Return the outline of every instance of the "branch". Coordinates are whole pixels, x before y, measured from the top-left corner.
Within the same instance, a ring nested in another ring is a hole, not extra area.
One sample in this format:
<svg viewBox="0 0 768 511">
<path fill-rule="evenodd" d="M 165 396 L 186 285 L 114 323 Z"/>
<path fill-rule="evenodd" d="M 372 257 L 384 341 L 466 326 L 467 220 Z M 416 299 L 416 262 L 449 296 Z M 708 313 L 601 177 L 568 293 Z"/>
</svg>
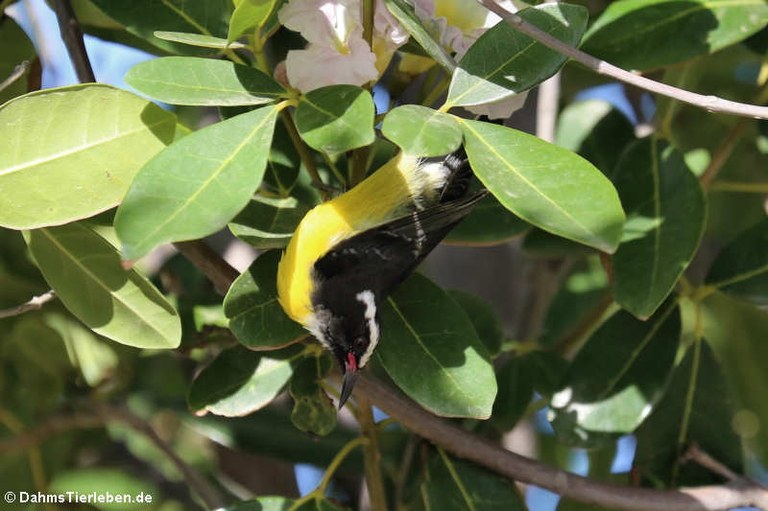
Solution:
<svg viewBox="0 0 768 511">
<path fill-rule="evenodd" d="M 432 415 L 416 404 L 378 382 L 369 374 L 362 374 L 358 381 L 357 390 L 363 392 L 379 407 L 408 429 L 453 454 L 520 482 L 534 484 L 568 498 L 602 507 L 641 511 L 702 511 L 723 510 L 736 507 L 756 505 L 768 510 L 768 491 L 755 485 L 708 486 L 666 491 L 617 485 L 593 480 L 563 471 L 503 449 L 499 446 Z"/>
<path fill-rule="evenodd" d="M 73 65 L 80 83 L 92 82 L 96 82 L 95 76 L 84 44 L 83 34 L 81 29 L 74 14 L 70 0 L 53 0 L 53 7 L 56 14 L 62 39 L 68 52 L 71 61 Z"/>
<path fill-rule="evenodd" d="M 566 44 L 527 22 L 518 15 L 510 12 L 497 4 L 495 0 L 476 0 L 482 5 L 499 16 L 518 31 L 530 37 L 540 43 L 582 64 L 599 74 L 624 82 L 651 92 L 669 97 L 699 107 L 704 108 L 709 111 L 762 119 L 768 119 L 768 107 L 759 106 L 730 101 L 711 95 L 702 95 L 667 85 L 627 71 Z"/>
<path fill-rule="evenodd" d="M 2 91 L 11 85 L 20 78 L 28 71 L 30 66 L 30 62 L 25 60 L 16 66 L 10 75 L 0 83 L 0 91 Z"/>
<path fill-rule="evenodd" d="M 20 450 L 26 450 L 38 445 L 51 436 L 75 429 L 90 429 L 101 428 L 110 422 L 118 422 L 128 426 L 145 436 L 150 442 L 167 456 L 183 476 L 190 489 L 200 497 L 209 509 L 218 509 L 224 505 L 223 500 L 217 491 L 203 478 L 201 474 L 177 455 L 168 443 L 161 438 L 150 423 L 127 409 L 118 407 L 99 406 L 92 412 L 79 412 L 69 415 L 54 415 L 37 427 L 4 440 L 0 441 L 0 455 Z"/>
<path fill-rule="evenodd" d="M 54 290 L 50 290 L 41 295 L 33 297 L 33 298 L 26 302 L 17 306 L 0 310 L 0 319 L 16 316 L 31 311 L 41 309 L 44 304 L 54 299 L 55 295 Z"/>
<path fill-rule="evenodd" d="M 191 262 L 213 283 L 216 290 L 223 295 L 227 292 L 233 281 L 239 276 L 239 272 L 227 262 L 204 242 L 200 240 L 194 240 L 174 243 L 175 248 Z"/>
</svg>

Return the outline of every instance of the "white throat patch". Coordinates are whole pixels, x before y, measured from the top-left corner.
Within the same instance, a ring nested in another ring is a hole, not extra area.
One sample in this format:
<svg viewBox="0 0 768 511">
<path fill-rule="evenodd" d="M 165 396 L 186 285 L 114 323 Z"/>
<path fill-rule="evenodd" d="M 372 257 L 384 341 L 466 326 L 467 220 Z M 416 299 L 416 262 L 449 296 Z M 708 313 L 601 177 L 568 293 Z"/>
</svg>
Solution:
<svg viewBox="0 0 768 511">
<path fill-rule="evenodd" d="M 361 357 L 359 363 L 359 367 L 364 367 L 372 355 L 378 343 L 380 334 L 378 325 L 376 321 L 376 315 L 377 309 L 373 292 L 369 290 L 365 290 L 356 294 L 356 299 L 366 306 L 364 316 L 368 324 L 369 334 L 370 335 L 369 344 L 365 352 Z"/>
</svg>

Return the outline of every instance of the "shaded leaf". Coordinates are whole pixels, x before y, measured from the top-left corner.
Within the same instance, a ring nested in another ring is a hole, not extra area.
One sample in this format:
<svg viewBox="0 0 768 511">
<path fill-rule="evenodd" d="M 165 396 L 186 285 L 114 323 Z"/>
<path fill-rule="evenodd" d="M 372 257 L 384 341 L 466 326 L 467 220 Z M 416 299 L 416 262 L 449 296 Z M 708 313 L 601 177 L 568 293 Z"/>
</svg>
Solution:
<svg viewBox="0 0 768 511">
<path fill-rule="evenodd" d="M 125 75 L 125 81 L 140 92 L 156 100 L 171 104 L 209 106 L 226 106 L 259 105 L 274 101 L 287 92 L 275 80 L 257 69 L 247 66 L 235 64 L 229 61 L 190 57 L 165 57 L 142 62 L 132 67 Z"/>
<path fill-rule="evenodd" d="M 299 430 L 322 436 L 329 434 L 335 428 L 337 419 L 337 411 L 332 402 L 323 389 L 319 382 L 330 372 L 332 362 L 328 354 L 324 353 L 318 356 L 309 356 L 302 359 L 297 363 L 289 388 L 291 396 L 294 400 L 294 405 L 291 414 L 291 421 Z"/>
<path fill-rule="evenodd" d="M 256 196 L 249 203 L 229 224 L 229 228 L 235 236 L 255 247 L 260 249 L 285 248 L 298 225 L 309 209 L 294 198 L 290 197 L 279 199 Z"/>
<path fill-rule="evenodd" d="M 93 495 L 102 497 L 89 499 L 89 504 L 96 509 L 104 511 L 134 511 L 138 506 L 134 499 L 139 498 L 144 499 L 142 505 L 148 507 L 159 493 L 157 487 L 150 483 L 144 478 L 135 477 L 120 469 L 100 467 L 96 468 L 67 470 L 57 473 L 48 487 L 52 494 L 65 494 L 69 493 L 79 497 L 86 497 Z M 129 502 L 119 501 L 106 502 L 107 495 L 124 497 L 129 494 L 132 498 Z"/>
<path fill-rule="evenodd" d="M 375 138 L 373 127 L 375 108 L 371 94 L 364 89 L 350 85 L 332 85 L 311 91 L 301 97 L 295 115 L 296 127 L 304 141 L 312 148 L 330 154 L 337 154 L 373 143 Z"/>
<path fill-rule="evenodd" d="M 16 229 L 26 229 L 65 223 L 92 216 L 117 205 L 126 192 L 133 177 L 148 160 L 172 141 L 175 124 L 174 115 L 133 94 L 102 84 L 88 84 L 40 91 L 13 100 L 0 107 L 0 154 L 4 155 L 0 163 L 0 225 Z"/>
<path fill-rule="evenodd" d="M 476 105 L 502 100 L 531 88 L 554 74 L 567 61 L 566 57 L 523 34 L 502 21 L 483 34 L 467 51 L 453 74 L 445 107 Z M 523 19 L 569 45 L 576 47 L 586 27 L 588 13 L 584 7 L 562 3 L 551 3 L 527 8 L 518 13 Z"/>
<path fill-rule="evenodd" d="M 246 205 L 262 179 L 271 142 L 277 109 L 272 106 L 265 106 L 197 131 L 177 141 L 148 162 L 136 177 L 115 217 L 115 226 L 123 246 L 124 259 L 135 260 L 162 243 L 200 238 L 213 233 L 225 226 Z"/>
<path fill-rule="evenodd" d="M 413 6 L 402 0 L 384 0 L 388 10 L 425 52 L 429 56 L 451 74 L 457 66 L 451 57 L 442 47 L 440 43 L 440 27 L 436 24 L 430 27 L 425 27 L 424 22 L 416 16 Z"/>
<path fill-rule="evenodd" d="M 263 26 L 277 6 L 282 2 L 279 0 L 241 0 L 240 2 L 236 2 L 236 6 L 229 23 L 229 29 L 227 39 L 232 42 L 242 35 L 247 31 Z"/>
<path fill-rule="evenodd" d="M 709 54 L 747 38 L 768 24 L 768 5 L 762 0 L 723 0 L 716 2 L 705 0 L 622 0 L 610 4 L 586 34 L 582 49 L 613 64 L 629 69 L 645 70 L 676 63 L 701 55 Z"/>
<path fill-rule="evenodd" d="M 447 293 L 463 308 L 473 325 L 478 336 L 485 346 L 488 352 L 492 357 L 500 352 L 503 338 L 503 329 L 500 319 L 491 305 L 481 298 L 473 294 L 457 290 L 452 290 Z"/>
<path fill-rule="evenodd" d="M 28 81 L 30 77 L 30 69 L 36 56 L 36 49 L 22 28 L 9 16 L 5 16 L 0 19 L 0 46 L 3 50 L 0 55 L 0 82 L 4 81 L 12 75 L 23 62 L 27 62 L 28 68 L 12 83 L 0 90 L 0 105 L 13 98 L 28 92 Z"/>
<path fill-rule="evenodd" d="M 218 415 L 230 417 L 246 415 L 264 407 L 274 399 L 288 382 L 292 374 L 292 364 L 300 353 L 295 349 L 264 354 L 247 350 L 241 347 L 234 347 L 221 352 L 211 363 L 200 372 L 191 385 L 188 400 L 190 408 L 197 413 L 208 412 Z"/>
<path fill-rule="evenodd" d="M 401 148 L 407 154 L 429 157 L 444 155 L 455 151 L 461 143 L 462 139 L 461 129 L 452 116 L 420 105 L 404 105 L 395 108 L 387 113 L 382 125 L 382 133 Z"/>
<path fill-rule="evenodd" d="M 749 300 L 761 305 L 768 305 L 768 219 L 763 219 L 751 228 L 744 232 L 722 250 L 710 269 L 706 279 L 706 283 L 716 287 L 726 293 Z"/>
<path fill-rule="evenodd" d="M 614 251 L 620 239 L 624 215 L 616 191 L 608 180 L 587 161 L 564 149 L 545 142 L 531 135 L 493 124 L 475 121 L 461 120 L 467 153 L 474 172 L 490 192 L 508 209 L 524 220 L 545 230 L 608 252 Z"/>
<path fill-rule="evenodd" d="M 628 433 L 633 431 L 651 411 L 666 381 L 678 348 L 681 329 L 679 312 L 673 300 L 647 321 L 643 322 L 626 312 L 619 311 L 600 326 L 579 351 L 569 369 L 562 388 L 553 396 L 551 404 L 555 415 L 568 415 L 572 417 L 567 423 L 579 429 L 607 433 Z"/>
<path fill-rule="evenodd" d="M 441 449 L 432 457 L 427 467 L 427 479 L 421 484 L 421 494 L 426 509 L 453 511 L 479 510 L 490 511 L 504 511 L 525 510 L 526 507 L 514 483 L 494 473 L 467 462 L 450 457 Z"/>
<path fill-rule="evenodd" d="M 680 152 L 662 141 L 643 139 L 630 146 L 617 165 L 614 180 L 627 215 L 622 244 L 612 258 L 615 299 L 621 306 L 640 318 L 649 317 L 668 295 L 695 253 L 703 232 L 706 214 L 706 205 L 699 182 L 687 167 Z"/>
<path fill-rule="evenodd" d="M 699 340 L 689 347 L 683 360 L 674 371 L 666 393 L 648 418 L 635 433 L 638 441 L 634 464 L 641 476 L 652 482 L 672 485 L 693 486 L 720 482 L 720 478 L 709 470 L 695 463 L 682 463 L 681 456 L 693 442 L 715 459 L 737 473 L 742 473 L 741 445 L 731 426 L 732 412 L 724 379 L 719 365 L 706 341 Z"/>
<path fill-rule="evenodd" d="M 280 255 L 280 251 L 271 251 L 261 255 L 231 286 L 224 300 L 224 312 L 230 320 L 230 328 L 239 341 L 251 349 L 272 349 L 289 344 L 306 334 L 305 330 L 287 316 L 278 302 L 276 284 L 276 272 Z"/>
<path fill-rule="evenodd" d="M 417 274 L 410 278 L 398 288 L 382 309 L 382 339 L 374 355 L 383 366 L 391 378 L 406 394 L 433 413 L 444 416 L 485 418 L 489 416 L 497 389 L 494 373 L 486 350 L 463 309 L 442 290 L 424 277 Z"/>
<path fill-rule="evenodd" d="M 523 233 L 530 228 L 530 225 L 516 216 L 502 205 L 493 195 L 487 195 L 476 204 L 471 213 L 448 233 L 444 242 L 461 245 L 474 245 L 483 246 L 503 243 Z"/>
<path fill-rule="evenodd" d="M 43 228 L 27 232 L 27 243 L 42 273 L 62 303 L 79 319 L 96 333 L 126 345 L 142 348 L 174 348 L 180 344 L 181 330 L 179 318 L 173 307 L 151 283 L 134 269 L 126 271 L 122 268 L 119 253 L 109 242 L 84 225 L 75 223 L 53 228 Z"/>
</svg>

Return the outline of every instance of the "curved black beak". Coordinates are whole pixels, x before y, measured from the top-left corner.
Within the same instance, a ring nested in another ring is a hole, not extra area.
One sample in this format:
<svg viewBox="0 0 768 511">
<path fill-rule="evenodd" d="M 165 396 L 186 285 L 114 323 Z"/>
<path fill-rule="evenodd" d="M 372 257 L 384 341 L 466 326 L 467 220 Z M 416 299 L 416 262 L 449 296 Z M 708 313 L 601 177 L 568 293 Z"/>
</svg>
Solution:
<svg viewBox="0 0 768 511">
<path fill-rule="evenodd" d="M 340 409 L 342 408 L 350 396 L 352 392 L 358 376 L 358 370 L 357 361 L 355 357 L 352 353 L 348 353 L 343 368 L 344 372 L 340 397 L 338 407 Z"/>
</svg>

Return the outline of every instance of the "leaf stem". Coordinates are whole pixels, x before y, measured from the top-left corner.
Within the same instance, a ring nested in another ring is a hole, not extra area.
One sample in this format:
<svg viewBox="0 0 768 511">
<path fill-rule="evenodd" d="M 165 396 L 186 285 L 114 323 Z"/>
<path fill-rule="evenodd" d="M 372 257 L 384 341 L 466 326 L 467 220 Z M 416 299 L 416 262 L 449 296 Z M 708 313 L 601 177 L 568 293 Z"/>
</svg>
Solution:
<svg viewBox="0 0 768 511">
<path fill-rule="evenodd" d="M 368 440 L 365 444 L 364 449 L 364 455 L 365 477 L 370 499 L 371 507 L 372 511 L 388 511 L 387 502 L 383 479 L 381 471 L 381 454 L 378 441 L 378 430 L 373 418 L 373 409 L 371 403 L 364 394 L 357 397 L 358 409 L 357 418 L 360 425 L 363 436 Z"/>
<path fill-rule="evenodd" d="M 327 194 L 327 188 L 320 177 L 314 161 L 298 132 L 291 116 L 287 110 L 280 110 L 280 117 L 289 135 L 293 144 L 299 155 L 301 160 L 310 176 L 313 186 L 319 190 L 323 195 Z"/>
</svg>

